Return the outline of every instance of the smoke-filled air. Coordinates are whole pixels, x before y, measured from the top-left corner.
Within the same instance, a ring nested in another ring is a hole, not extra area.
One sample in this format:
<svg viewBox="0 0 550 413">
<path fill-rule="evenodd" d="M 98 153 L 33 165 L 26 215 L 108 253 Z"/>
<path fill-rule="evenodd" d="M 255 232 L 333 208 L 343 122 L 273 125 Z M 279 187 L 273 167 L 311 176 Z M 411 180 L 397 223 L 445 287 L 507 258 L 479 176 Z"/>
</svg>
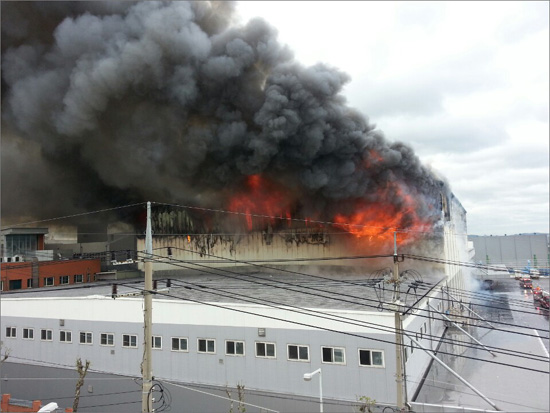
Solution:
<svg viewBox="0 0 550 413">
<path fill-rule="evenodd" d="M 347 106 L 341 89 L 351 78 L 334 67 L 323 64 L 305 67 L 293 58 L 291 47 L 278 43 L 276 29 L 258 18 L 241 25 L 235 24 L 236 5 L 228 2 L 2 2 L 2 219 L 16 221 L 18 217 L 44 218 L 149 200 L 285 217 L 335 222 L 356 236 L 377 234 L 395 228 L 418 230 L 433 228 L 441 218 L 441 194 L 449 192 L 446 183 L 420 161 L 411 148 L 404 143 L 388 141 L 364 115 Z"/>
</svg>

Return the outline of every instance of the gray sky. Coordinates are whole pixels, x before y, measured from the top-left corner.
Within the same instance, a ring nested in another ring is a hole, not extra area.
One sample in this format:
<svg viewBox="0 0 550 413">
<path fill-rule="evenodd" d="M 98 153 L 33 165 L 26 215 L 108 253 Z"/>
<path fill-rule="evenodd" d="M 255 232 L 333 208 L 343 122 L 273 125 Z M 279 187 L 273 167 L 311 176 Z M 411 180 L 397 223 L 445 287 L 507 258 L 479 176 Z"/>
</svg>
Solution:
<svg viewBox="0 0 550 413">
<path fill-rule="evenodd" d="M 249 2 L 238 3 L 237 10 L 243 23 L 254 17 L 262 17 L 278 29 L 280 41 L 288 45 L 297 60 L 306 65 L 323 62 L 350 74 L 352 79 L 343 91 L 350 105 L 366 115 L 389 139 L 409 143 L 424 162 L 447 177 L 455 194 L 468 212 L 468 232 L 477 236 L 549 231 L 549 2 Z"/>
</svg>

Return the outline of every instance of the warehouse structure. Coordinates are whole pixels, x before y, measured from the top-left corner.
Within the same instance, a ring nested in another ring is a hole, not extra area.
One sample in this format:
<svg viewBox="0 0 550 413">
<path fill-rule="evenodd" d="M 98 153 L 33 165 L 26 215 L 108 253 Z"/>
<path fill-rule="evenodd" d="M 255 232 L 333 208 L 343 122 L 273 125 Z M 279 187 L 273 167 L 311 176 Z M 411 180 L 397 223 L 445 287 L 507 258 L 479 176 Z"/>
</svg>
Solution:
<svg viewBox="0 0 550 413">
<path fill-rule="evenodd" d="M 534 268 L 550 268 L 550 260 L 549 239 L 547 234 L 519 234 L 515 235 L 495 236 L 470 236 L 469 239 L 473 242 L 475 250 L 475 262 L 487 265 L 501 264 L 511 268 L 520 269 L 525 267 L 528 263 Z"/>
<path fill-rule="evenodd" d="M 261 268 L 249 264 L 249 269 L 242 268 L 243 261 L 233 268 L 203 265 L 190 274 L 190 262 L 177 258 L 156 255 L 157 266 L 186 266 L 186 276 L 157 280 L 153 304 L 153 373 L 161 388 L 172 390 L 171 409 L 177 411 L 226 411 L 239 387 L 246 389 L 247 401 L 267 411 L 310 411 L 318 409 L 319 387 L 302 379 L 305 375 L 321 368 L 325 411 L 339 411 L 357 407 L 361 396 L 372 398 L 382 407 L 396 405 L 401 385 L 406 397 L 415 394 L 431 358 L 417 346 L 435 349 L 446 328 L 444 313 L 455 313 L 459 307 L 446 291 L 450 288 L 463 289 L 465 276 L 461 267 L 447 263 L 424 273 L 417 272 L 412 264 L 419 256 L 405 255 L 382 258 L 390 269 L 376 272 L 337 272 L 321 275 L 307 272 L 307 267 Z M 6 295 L 1 299 L 3 351 L 9 354 L 3 368 L 10 376 L 66 377 L 77 358 L 91 361 L 91 374 L 104 380 L 94 381 L 89 390 L 99 395 L 137 391 L 134 379 L 141 377 L 141 361 L 143 348 L 142 281 L 118 284 L 116 290 L 103 283 L 84 291 L 78 288 Z M 465 211 L 454 197 L 443 225 L 444 254 L 454 260 L 467 260 L 465 232 Z M 397 346 L 406 372 L 404 384 L 395 379 L 399 362 L 396 356 L 395 309 L 402 313 L 402 346 Z M 399 283 L 400 299 L 397 308 L 392 283 L 392 265 L 399 260 L 401 278 Z M 18 380 L 7 380 L 3 388 L 18 397 L 25 397 L 25 386 Z M 74 390 L 74 382 L 57 380 L 55 394 L 70 395 Z M 51 387 L 44 383 L 33 388 L 34 396 L 45 400 Z M 136 411 L 135 401 L 117 407 L 118 411 Z M 297 261 L 316 261 L 317 257 L 310 254 Z"/>
</svg>

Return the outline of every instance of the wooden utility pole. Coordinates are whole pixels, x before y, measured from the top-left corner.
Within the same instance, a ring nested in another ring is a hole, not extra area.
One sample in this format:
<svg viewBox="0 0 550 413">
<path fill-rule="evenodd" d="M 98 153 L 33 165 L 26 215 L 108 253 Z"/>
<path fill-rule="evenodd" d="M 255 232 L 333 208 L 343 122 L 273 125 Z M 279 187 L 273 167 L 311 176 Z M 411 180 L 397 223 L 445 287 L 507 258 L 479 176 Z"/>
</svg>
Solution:
<svg viewBox="0 0 550 413">
<path fill-rule="evenodd" d="M 152 375 L 152 295 L 153 283 L 152 240 L 151 217 L 151 203 L 147 201 L 147 214 L 146 237 L 145 243 L 146 247 L 145 262 L 145 279 L 143 297 L 144 295 L 144 350 L 142 366 L 142 413 L 149 413 L 153 411 L 152 406 L 152 397 L 151 393 L 153 376 Z"/>
<path fill-rule="evenodd" d="M 399 271 L 397 249 L 397 230 L 394 233 L 394 257 L 393 282 L 394 286 L 393 303 L 395 307 L 394 312 L 395 341 L 396 361 L 396 376 L 397 398 L 397 407 L 402 410 L 405 406 L 403 387 L 404 386 L 403 367 L 403 336 L 401 319 L 401 315 L 399 310 L 400 300 L 400 286 Z"/>
</svg>

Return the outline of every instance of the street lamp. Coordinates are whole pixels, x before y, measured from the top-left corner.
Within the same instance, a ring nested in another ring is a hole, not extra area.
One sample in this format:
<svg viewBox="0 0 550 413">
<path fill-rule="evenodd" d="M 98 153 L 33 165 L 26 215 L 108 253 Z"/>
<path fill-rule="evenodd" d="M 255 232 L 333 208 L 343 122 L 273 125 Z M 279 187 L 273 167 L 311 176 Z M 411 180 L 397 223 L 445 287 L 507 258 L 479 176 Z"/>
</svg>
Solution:
<svg viewBox="0 0 550 413">
<path fill-rule="evenodd" d="M 322 379 L 321 368 L 318 369 L 310 373 L 305 373 L 302 378 L 306 381 L 311 381 L 312 377 L 318 373 L 319 375 L 319 383 L 320 403 L 320 412 L 323 413 L 323 406 L 322 385 Z"/>
</svg>

